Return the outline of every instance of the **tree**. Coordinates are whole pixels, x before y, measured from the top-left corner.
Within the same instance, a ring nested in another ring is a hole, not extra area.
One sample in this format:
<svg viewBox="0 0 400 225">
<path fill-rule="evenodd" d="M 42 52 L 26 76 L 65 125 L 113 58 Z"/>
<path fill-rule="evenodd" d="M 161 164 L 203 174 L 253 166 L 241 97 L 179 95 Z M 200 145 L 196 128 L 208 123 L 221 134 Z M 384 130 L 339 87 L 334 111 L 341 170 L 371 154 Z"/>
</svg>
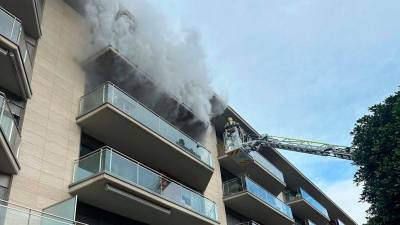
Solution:
<svg viewBox="0 0 400 225">
<path fill-rule="evenodd" d="M 370 114 L 364 116 L 356 122 L 355 127 L 351 133 L 353 136 L 353 145 L 356 149 L 353 155 L 354 164 L 359 167 L 355 175 L 354 179 L 357 185 L 365 185 L 361 196 L 361 200 L 369 203 L 370 207 L 367 212 L 368 214 L 368 225 L 400 225 L 400 90 L 393 95 L 386 98 L 384 102 L 380 103 L 369 108 Z"/>
</svg>

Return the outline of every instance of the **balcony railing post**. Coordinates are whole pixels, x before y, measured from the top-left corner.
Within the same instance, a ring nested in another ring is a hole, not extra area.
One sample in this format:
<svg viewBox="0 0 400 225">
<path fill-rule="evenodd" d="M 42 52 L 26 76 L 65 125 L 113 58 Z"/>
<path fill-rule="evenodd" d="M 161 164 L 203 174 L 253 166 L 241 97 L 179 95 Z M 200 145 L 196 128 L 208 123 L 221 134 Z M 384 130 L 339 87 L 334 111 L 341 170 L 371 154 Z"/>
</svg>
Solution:
<svg viewBox="0 0 400 225">
<path fill-rule="evenodd" d="M 108 87 L 108 83 L 107 83 L 103 86 L 102 97 L 102 103 L 105 103 L 105 99 L 106 91 Z"/>
<path fill-rule="evenodd" d="M 30 225 L 31 216 L 32 212 L 32 209 L 29 209 L 28 218 L 28 219 L 27 223 L 28 221 L 27 225 Z"/>
<path fill-rule="evenodd" d="M 75 176 L 77 164 L 80 162 L 78 161 L 74 161 L 73 164 L 73 171 L 72 182 L 75 182 Z"/>
<path fill-rule="evenodd" d="M 16 18 L 14 18 L 14 19 L 11 32 L 10 39 L 12 40 L 15 26 L 16 20 Z"/>
<path fill-rule="evenodd" d="M 109 162 L 110 160 L 109 165 L 109 172 L 112 172 L 112 168 L 113 154 L 113 149 L 110 148 L 109 151 L 110 149 L 110 155 L 109 158 L 110 156 Z"/>
<path fill-rule="evenodd" d="M 5 99 L 4 97 L 1 103 L 3 105 L 1 105 L 0 120 L 0 125 L 1 125 L 3 117 L 5 106 Z"/>
<path fill-rule="evenodd" d="M 243 190 L 247 190 L 247 186 L 246 177 L 244 176 L 243 175 L 240 179 L 242 184 L 242 188 Z"/>
<path fill-rule="evenodd" d="M 110 85 L 112 89 L 111 94 L 111 103 L 114 104 L 115 94 L 115 88 L 114 84 L 112 84 Z"/>
<path fill-rule="evenodd" d="M 99 162 L 100 160 L 99 165 L 99 171 L 97 172 L 101 172 L 102 168 L 101 170 L 102 166 L 102 161 L 103 149 L 101 149 L 100 152 L 100 157 Z"/>
<path fill-rule="evenodd" d="M 141 166 L 140 163 L 137 163 L 138 166 L 137 167 L 136 174 L 137 172 L 136 176 L 137 174 L 137 184 L 141 184 L 139 182 L 139 171 Z"/>
</svg>

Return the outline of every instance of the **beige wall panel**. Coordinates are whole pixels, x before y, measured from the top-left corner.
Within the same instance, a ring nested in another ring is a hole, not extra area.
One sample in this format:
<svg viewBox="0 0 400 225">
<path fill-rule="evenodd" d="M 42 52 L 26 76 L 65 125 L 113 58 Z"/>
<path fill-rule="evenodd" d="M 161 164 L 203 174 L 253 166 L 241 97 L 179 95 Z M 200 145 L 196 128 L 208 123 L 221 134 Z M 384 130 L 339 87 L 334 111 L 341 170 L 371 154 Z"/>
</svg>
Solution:
<svg viewBox="0 0 400 225">
<path fill-rule="evenodd" d="M 83 95 L 85 75 L 79 64 L 80 55 L 87 39 L 84 32 L 86 27 L 82 22 L 78 13 L 72 9 L 61 0 L 47 0 L 45 6 L 42 27 L 43 35 L 39 42 L 34 68 L 32 83 L 33 96 L 27 103 L 26 112 L 22 132 L 22 141 L 19 158 L 22 168 L 19 174 L 13 178 L 10 196 L 10 201 L 30 207 L 40 209 L 69 197 L 68 186 L 72 178 L 73 160 L 79 157 L 80 130 L 75 121 L 78 111 L 79 97 Z"/>
<path fill-rule="evenodd" d="M 205 196 L 212 200 L 217 204 L 218 210 L 219 222 L 223 225 L 227 224 L 226 219 L 225 208 L 223 202 L 222 182 L 221 177 L 221 173 L 219 163 L 217 158 L 218 156 L 217 144 L 217 140 L 215 130 L 211 125 L 207 131 L 203 138 L 202 142 L 209 151 L 211 152 L 214 165 L 214 172 L 208 185 L 204 193 Z"/>
</svg>

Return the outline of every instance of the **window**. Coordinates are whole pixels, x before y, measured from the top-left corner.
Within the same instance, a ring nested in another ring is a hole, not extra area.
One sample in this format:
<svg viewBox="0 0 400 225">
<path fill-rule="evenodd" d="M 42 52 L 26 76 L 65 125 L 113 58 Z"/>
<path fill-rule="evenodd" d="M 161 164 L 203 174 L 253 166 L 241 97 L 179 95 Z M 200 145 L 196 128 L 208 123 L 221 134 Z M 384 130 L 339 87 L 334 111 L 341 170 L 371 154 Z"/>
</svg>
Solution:
<svg viewBox="0 0 400 225">
<path fill-rule="evenodd" d="M 0 186 L 0 199 L 3 200 L 7 200 L 7 197 L 8 189 L 5 187 Z"/>
</svg>

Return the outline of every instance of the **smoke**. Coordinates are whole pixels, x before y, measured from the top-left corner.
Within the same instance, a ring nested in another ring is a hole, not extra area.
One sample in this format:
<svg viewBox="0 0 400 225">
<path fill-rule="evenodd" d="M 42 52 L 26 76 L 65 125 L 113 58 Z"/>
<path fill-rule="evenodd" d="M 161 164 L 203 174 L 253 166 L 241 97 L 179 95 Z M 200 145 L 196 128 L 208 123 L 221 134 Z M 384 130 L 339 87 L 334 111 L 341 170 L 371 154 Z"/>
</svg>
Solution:
<svg viewBox="0 0 400 225">
<path fill-rule="evenodd" d="M 119 0 L 115 1 L 105 0 L 89 0 L 85 7 L 87 18 L 92 28 L 92 43 L 94 47 L 111 45 L 120 51 L 119 52 L 138 66 L 138 69 L 151 78 L 155 85 L 162 92 L 175 96 L 179 102 L 183 103 L 191 109 L 200 120 L 209 122 L 211 118 L 222 113 L 225 108 L 220 106 L 218 110 L 212 108 L 210 101 L 214 95 L 214 93 L 210 86 L 209 72 L 206 63 L 206 56 L 200 44 L 200 36 L 196 31 L 188 29 L 173 30 L 166 24 L 165 20 L 149 3 L 144 0 Z"/>
</svg>

